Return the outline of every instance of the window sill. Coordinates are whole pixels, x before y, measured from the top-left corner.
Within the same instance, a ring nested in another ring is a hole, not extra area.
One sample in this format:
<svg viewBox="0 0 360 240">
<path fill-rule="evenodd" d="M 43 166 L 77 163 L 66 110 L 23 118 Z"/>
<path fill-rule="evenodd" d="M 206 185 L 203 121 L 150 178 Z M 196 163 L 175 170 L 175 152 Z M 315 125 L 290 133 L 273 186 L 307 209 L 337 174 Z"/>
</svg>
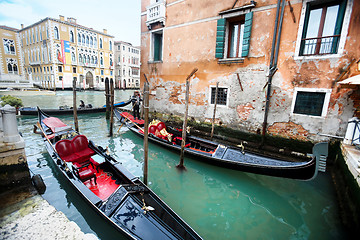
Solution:
<svg viewBox="0 0 360 240">
<path fill-rule="evenodd" d="M 304 56 L 294 56 L 294 60 L 298 61 L 301 60 L 313 60 L 330 59 L 339 58 L 342 56 L 339 54 L 329 54 L 325 55 L 320 55 Z"/>
<path fill-rule="evenodd" d="M 162 60 L 158 60 L 156 61 L 148 61 L 148 64 L 163 63 L 163 61 Z"/>
<path fill-rule="evenodd" d="M 244 62 L 244 58 L 228 58 L 224 59 L 220 59 L 218 60 L 218 64 L 233 64 L 242 63 Z"/>
</svg>

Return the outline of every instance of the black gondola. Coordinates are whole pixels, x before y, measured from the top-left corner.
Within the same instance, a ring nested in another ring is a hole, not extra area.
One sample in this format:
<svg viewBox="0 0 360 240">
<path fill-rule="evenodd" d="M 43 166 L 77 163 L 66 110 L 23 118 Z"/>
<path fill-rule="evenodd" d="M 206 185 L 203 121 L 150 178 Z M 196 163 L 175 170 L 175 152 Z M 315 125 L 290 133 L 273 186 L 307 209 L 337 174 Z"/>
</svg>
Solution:
<svg viewBox="0 0 360 240">
<path fill-rule="evenodd" d="M 301 161 L 297 161 L 281 160 L 244 151 L 244 149 L 224 145 L 198 137 L 187 135 L 184 151 L 185 154 L 192 157 L 197 160 L 201 160 L 207 163 L 241 171 L 271 176 L 302 180 L 311 180 L 315 178 L 319 170 L 325 168 L 327 152 L 327 142 L 319 143 L 314 146 L 312 156 Z M 152 127 L 149 123 L 149 140 L 156 143 L 173 150 L 180 151 L 181 149 L 182 134 L 181 130 L 171 127 L 167 127 L 161 121 L 160 126 Z M 141 120 L 133 123 L 133 118 L 129 113 L 114 109 L 114 114 L 121 122 L 125 121 L 128 128 L 137 135 L 143 137 L 144 133 Z M 165 128 L 164 134 L 159 133 Z"/>
<path fill-rule="evenodd" d="M 68 181 L 86 201 L 92 207 L 108 222 L 130 239 L 202 239 L 198 234 L 137 177 L 134 176 L 126 170 L 122 164 L 106 153 L 104 149 L 95 145 L 92 141 L 88 141 L 86 136 L 79 134 L 70 127 L 57 118 L 51 117 L 38 108 L 38 115 L 39 121 L 37 125 L 41 130 L 43 139 L 48 152 L 60 172 L 65 176 Z"/>
<path fill-rule="evenodd" d="M 71 108 L 67 106 L 61 106 L 57 109 L 42 109 L 43 112 L 50 115 L 66 115 L 73 114 L 73 110 L 72 106 Z M 95 107 L 87 106 L 85 107 L 77 108 L 77 114 L 85 114 L 94 113 L 105 112 L 106 110 L 106 106 L 100 107 Z M 23 107 L 19 109 L 20 115 L 38 115 L 37 107 Z M 129 100 L 117 103 L 114 104 L 114 107 L 122 107 L 126 106 L 131 103 L 131 99 L 129 99 Z"/>
</svg>

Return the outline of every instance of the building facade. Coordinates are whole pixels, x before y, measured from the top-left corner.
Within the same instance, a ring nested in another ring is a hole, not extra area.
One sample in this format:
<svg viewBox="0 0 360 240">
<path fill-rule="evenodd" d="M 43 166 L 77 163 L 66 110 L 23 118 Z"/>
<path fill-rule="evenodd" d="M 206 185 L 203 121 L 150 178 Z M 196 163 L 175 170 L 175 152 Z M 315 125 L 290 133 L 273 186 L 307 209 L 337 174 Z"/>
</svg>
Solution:
<svg viewBox="0 0 360 240">
<path fill-rule="evenodd" d="M 114 60 L 113 53 L 114 43 L 113 36 L 108 34 L 106 29 L 102 32 L 97 31 L 77 24 L 76 19 L 68 17 L 66 20 L 64 16 L 59 16 L 59 20 L 48 17 L 27 27 L 22 27 L 18 32 L 22 48 L 23 63 L 25 71 L 26 79 L 30 79 L 35 84 L 43 88 L 54 89 L 67 89 L 72 88 L 74 78 L 78 88 L 89 89 L 104 89 L 106 78 L 112 79 L 114 74 Z"/>
<path fill-rule="evenodd" d="M 130 43 L 125 42 L 121 41 L 115 41 L 115 76 L 116 86 L 121 89 L 136 88 L 140 88 L 140 47 L 135 47 Z"/>
<path fill-rule="evenodd" d="M 28 87 L 32 86 L 31 82 L 25 78 L 23 63 L 21 43 L 18 32 L 18 29 L 11 28 L 6 26 L 0 26 L 0 37 L 1 41 L 0 48 L 0 87 L 16 87 L 22 85 L 28 86 Z"/>
<path fill-rule="evenodd" d="M 217 99 L 216 121 L 221 122 L 232 128 L 260 134 L 264 131 L 268 134 L 313 141 L 322 140 L 331 136 L 344 136 L 348 123 L 348 119 L 359 113 L 359 89 L 341 88 L 337 81 L 359 74 L 355 63 L 360 57 L 359 43 L 360 31 L 356 18 L 360 13 L 360 2 L 352 0 L 326 1 L 318 0 L 304 0 L 284 1 L 284 7 L 276 0 L 257 1 L 239 0 L 214 1 L 176 0 L 142 0 L 141 27 L 141 72 L 148 76 L 151 90 L 150 106 L 153 110 L 178 114 L 184 114 L 185 79 L 195 67 L 199 68 L 191 82 L 189 115 L 202 121 L 211 121 L 213 115 L 216 84 L 219 84 Z M 276 29 L 280 29 L 275 36 L 279 36 L 273 45 L 273 37 Z"/>
</svg>

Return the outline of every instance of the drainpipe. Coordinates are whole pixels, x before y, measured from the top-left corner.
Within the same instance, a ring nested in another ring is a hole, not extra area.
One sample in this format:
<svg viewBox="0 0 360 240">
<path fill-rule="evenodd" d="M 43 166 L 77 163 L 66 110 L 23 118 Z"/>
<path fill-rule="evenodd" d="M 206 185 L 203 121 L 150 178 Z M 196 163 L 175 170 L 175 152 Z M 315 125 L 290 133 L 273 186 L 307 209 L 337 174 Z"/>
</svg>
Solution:
<svg viewBox="0 0 360 240">
<path fill-rule="evenodd" d="M 282 25 L 284 13 L 285 5 L 285 0 L 278 0 L 277 7 L 275 23 L 274 30 L 272 45 L 270 60 L 269 71 L 267 85 L 267 92 L 265 109 L 263 126 L 262 133 L 262 137 L 261 146 L 263 146 L 264 145 L 266 129 L 267 127 L 267 121 L 270 103 L 271 87 L 272 82 L 272 78 L 275 73 L 277 69 L 277 64 L 278 56 L 280 41 Z M 280 1 L 281 3 L 281 11 L 280 22 L 278 23 L 280 7 Z"/>
</svg>

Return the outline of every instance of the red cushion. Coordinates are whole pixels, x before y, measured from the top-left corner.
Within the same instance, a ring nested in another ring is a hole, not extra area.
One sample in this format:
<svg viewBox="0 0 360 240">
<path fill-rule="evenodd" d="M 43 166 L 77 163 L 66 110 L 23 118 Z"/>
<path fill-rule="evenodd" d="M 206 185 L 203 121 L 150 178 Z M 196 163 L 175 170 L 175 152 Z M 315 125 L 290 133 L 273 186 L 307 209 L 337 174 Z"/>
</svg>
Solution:
<svg viewBox="0 0 360 240">
<path fill-rule="evenodd" d="M 71 140 L 65 139 L 60 141 L 55 145 L 55 148 L 60 157 L 65 161 L 70 162 L 76 161 L 75 160 L 79 157 L 75 154 L 74 150 Z"/>
<path fill-rule="evenodd" d="M 75 136 L 71 142 L 72 142 L 74 150 L 79 157 L 80 159 L 80 161 L 85 161 L 89 160 L 90 156 L 94 155 L 95 153 L 93 150 L 88 147 L 88 141 L 85 135 L 78 135 L 76 136 Z"/>
<path fill-rule="evenodd" d="M 78 135 L 76 136 L 72 139 L 72 141 L 73 145 L 76 152 L 79 152 L 88 148 L 88 141 L 86 137 L 87 136 L 82 135 Z"/>
<path fill-rule="evenodd" d="M 80 180 L 85 181 L 92 178 L 96 176 L 96 174 L 95 170 L 94 170 L 90 168 L 87 168 L 81 171 L 79 171 L 79 176 Z"/>
<path fill-rule="evenodd" d="M 160 121 L 157 125 L 157 129 L 160 131 L 165 128 L 166 129 L 165 123 L 161 122 Z"/>
<path fill-rule="evenodd" d="M 155 125 L 151 125 L 149 128 L 149 133 L 155 134 L 156 130 L 157 127 Z"/>
</svg>

